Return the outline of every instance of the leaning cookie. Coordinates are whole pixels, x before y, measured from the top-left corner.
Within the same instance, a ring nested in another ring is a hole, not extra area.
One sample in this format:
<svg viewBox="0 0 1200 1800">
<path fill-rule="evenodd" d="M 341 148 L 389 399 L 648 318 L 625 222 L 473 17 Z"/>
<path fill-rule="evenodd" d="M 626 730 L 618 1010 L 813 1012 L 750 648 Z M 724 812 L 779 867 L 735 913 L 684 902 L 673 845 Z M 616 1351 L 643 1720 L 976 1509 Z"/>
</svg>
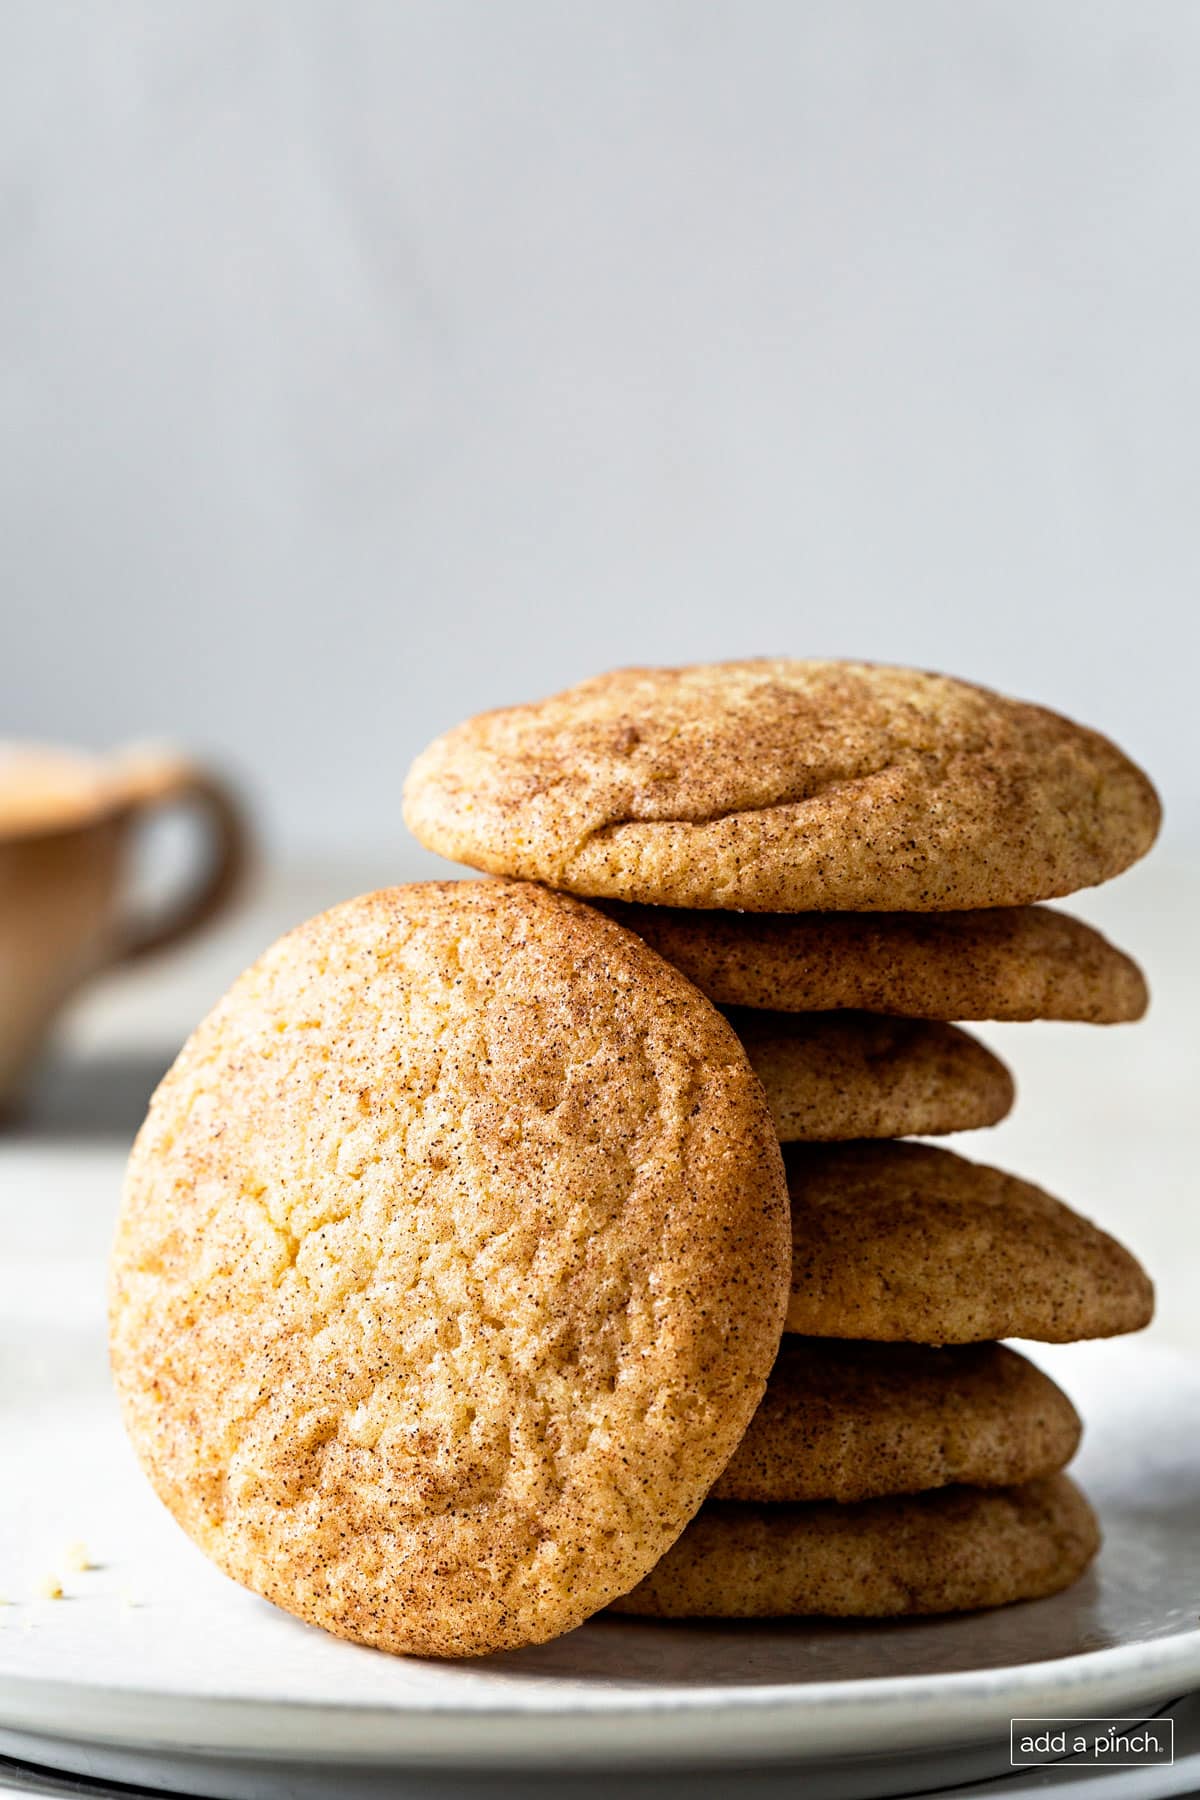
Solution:
<svg viewBox="0 0 1200 1800">
<path fill-rule="evenodd" d="M 455 1656 L 541 1641 L 569 1629 L 642 1578 L 696 1510 L 753 1417 L 778 1348 L 788 1285 L 787 1197 L 778 1143 L 757 1081 L 722 1015 L 638 939 L 580 903 L 526 884 L 461 882 L 392 889 L 339 906 L 282 939 L 236 985 L 193 1036 L 157 1092 L 132 1154 L 112 1263 L 111 1354 L 126 1427 L 151 1482 L 178 1522 L 227 1574 L 307 1621 L 384 1650 Z"/>
<path fill-rule="evenodd" d="M 968 1033 L 949 1024 L 860 1013 L 793 1014 L 740 1011 L 728 1013 L 767 1096 L 781 1141 L 813 1142 L 944 1134 L 994 1125 L 1011 1110 L 1015 1092 L 1012 1076 L 1002 1061 Z"/>
<path fill-rule="evenodd" d="M 634 668 L 603 675 L 542 701 L 483 714 L 444 734 L 415 761 L 405 786 L 405 817 L 414 834 L 432 850 L 489 872 L 530 877 L 578 894 L 672 906 L 772 912 L 949 910 L 1017 905 L 1058 896 L 1109 879 L 1147 852 L 1159 828 L 1160 804 L 1147 777 L 1107 739 L 1054 713 L 942 675 L 863 663 L 765 659 L 683 668 Z"/>
<path fill-rule="evenodd" d="M 792 1288 L 785 1329 L 802 1335 L 941 1345 L 1017 1338 L 1061 1342 L 1115 1335 L 1143 1328 L 1153 1316 L 1153 1285 L 1137 1260 L 1112 1236 L 1029 1182 L 930 1145 L 850 1143 L 827 1146 L 789 1146 L 785 1155 L 791 1199 L 793 1247 Z"/>
<path fill-rule="evenodd" d="M 1099 1527 L 1089 1503 L 1068 1476 L 1058 1474 L 1025 1485 L 998 1489 L 946 1488 L 933 1493 L 856 1503 L 767 1507 L 709 1502 L 651 1574 L 610 1610 L 662 1618 L 732 1618 L 800 1616 L 893 1617 L 970 1611 L 1048 1596 L 1067 1587 L 1082 1575 L 1100 1545 Z"/>
<path fill-rule="evenodd" d="M 852 1501 L 924 1491 L 949 1485 L 1010 1486 L 1060 1471 L 1072 1458 L 1080 1442 L 1081 1422 L 1069 1399 L 1055 1383 L 1021 1354 L 997 1343 L 942 1348 L 785 1337 L 764 1398 L 742 1441 L 709 1498 L 751 1502 Z"/>
<path fill-rule="evenodd" d="M 1148 1005 L 1147 984 L 1137 964 L 1084 922 L 1047 906 L 1005 907 L 960 912 L 752 914 L 634 905 L 609 900 L 603 909 L 646 941 L 719 1005 L 804 1013 L 849 1009 L 935 1020 L 1074 1021 L 1103 1024 L 1138 1020 Z"/>
</svg>

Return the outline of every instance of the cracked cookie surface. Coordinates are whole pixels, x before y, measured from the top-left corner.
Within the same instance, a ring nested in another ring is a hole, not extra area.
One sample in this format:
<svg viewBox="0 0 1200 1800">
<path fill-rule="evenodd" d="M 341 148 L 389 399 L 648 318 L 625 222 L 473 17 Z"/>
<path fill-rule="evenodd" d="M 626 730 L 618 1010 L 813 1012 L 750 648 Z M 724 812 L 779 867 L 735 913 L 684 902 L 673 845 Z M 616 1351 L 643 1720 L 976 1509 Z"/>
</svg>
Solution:
<svg viewBox="0 0 1200 1800">
<path fill-rule="evenodd" d="M 939 674 L 861 663 L 761 659 L 681 668 L 632 668 L 596 677 L 543 701 L 482 714 L 443 734 L 416 760 L 405 785 L 405 819 L 430 849 L 489 872 L 530 877 L 577 894 L 673 906 L 754 911 L 919 911 L 1019 905 L 1068 893 L 1114 876 L 1148 850 L 1158 830 L 1160 805 L 1149 779 L 1105 737 L 1051 712 Z"/>
<path fill-rule="evenodd" d="M 1042 1597 L 1060 1591 L 1080 1576 L 1100 1546 L 1099 1526 L 1089 1503 L 1069 1477 L 1059 1474 L 1019 1486 L 995 1489 L 952 1487 L 929 1493 L 843 1505 L 837 1503 L 768 1507 L 709 1502 L 648 1578 L 612 1610 L 657 1617 L 902 1616 L 976 1610 Z"/>
<path fill-rule="evenodd" d="M 734 1034 L 709 1002 L 635 937 L 580 903 L 527 884 L 460 882 L 386 890 L 333 909 L 285 937 L 242 977 L 192 1037 L 155 1096 L 131 1158 L 112 1263 L 110 1344 L 126 1427 L 156 1491 L 187 1532 L 233 1578 L 327 1630 L 390 1650 L 456 1656 L 543 1640 L 570 1628 L 640 1580 L 693 1514 L 754 1413 L 779 1344 L 790 1264 L 783 1164 L 765 1101 Z"/>
<path fill-rule="evenodd" d="M 760 1406 L 745 1436 L 709 1498 L 761 1503 L 824 1501 L 851 1502 L 894 1494 L 917 1493 L 947 1485 L 1008 1486 L 1059 1471 L 1073 1456 L 1080 1440 L 1081 1421 L 1066 1394 L 1021 1354 L 997 1342 L 944 1348 L 786 1337 Z"/>
<path fill-rule="evenodd" d="M 1115 1335 L 1143 1328 L 1153 1316 L 1153 1286 L 1140 1264 L 1124 1246 L 1083 1216 L 1027 1181 L 928 1144 L 870 1142 L 788 1147 L 785 1156 L 792 1205 L 793 1271 L 786 1330 L 802 1335 L 939 1345 L 1018 1337 L 1058 1343 Z"/>
</svg>

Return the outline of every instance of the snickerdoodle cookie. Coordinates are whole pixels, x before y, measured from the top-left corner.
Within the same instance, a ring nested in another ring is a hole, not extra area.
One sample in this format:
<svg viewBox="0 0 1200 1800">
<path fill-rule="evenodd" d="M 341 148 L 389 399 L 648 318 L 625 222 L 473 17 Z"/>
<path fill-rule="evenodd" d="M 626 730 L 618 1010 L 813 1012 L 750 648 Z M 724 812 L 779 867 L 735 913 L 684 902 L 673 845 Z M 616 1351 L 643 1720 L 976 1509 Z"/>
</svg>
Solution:
<svg viewBox="0 0 1200 1800">
<path fill-rule="evenodd" d="M 1028 1359 L 997 1343 L 942 1348 L 785 1337 L 763 1401 L 739 1447 L 713 1489 L 710 1498 L 765 1503 L 833 1500 L 848 1502 L 963 1483 L 980 1486 L 1010 1486 L 1058 1471 L 1074 1456 L 1081 1433 L 1080 1419 L 1066 1394 Z"/>
<path fill-rule="evenodd" d="M 609 901 L 603 907 L 675 965 L 717 1004 L 795 1012 L 848 1009 L 940 1020 L 1070 1020 L 1102 1024 L 1137 1020 L 1146 1011 L 1146 982 L 1137 964 L 1084 922 L 1049 907 L 1031 906 L 934 913 L 811 913 L 776 915 L 689 910 Z"/>
<path fill-rule="evenodd" d="M 945 676 L 865 663 L 763 659 L 683 668 L 633 668 L 593 678 L 544 701 L 481 714 L 439 737 L 415 762 L 405 786 L 405 817 L 416 836 L 435 852 L 494 873 L 531 877 L 579 894 L 668 905 L 756 911 L 918 911 L 1016 905 L 1066 894 L 1114 876 L 1148 850 L 1159 828 L 1159 801 L 1147 777 L 1106 738 L 1051 712 Z"/>
<path fill-rule="evenodd" d="M 243 976 L 193 1036 L 156 1094 L 132 1155 L 112 1264 L 111 1353 L 126 1425 L 153 1486 L 182 1526 L 226 1573 L 291 1611 L 340 1635 L 389 1650 L 454 1656 L 540 1641 L 567 1630 L 641 1580 L 696 1510 L 753 1417 L 778 1347 L 788 1287 L 787 1197 L 779 1149 L 763 1096 L 732 1030 L 705 998 L 634 936 L 582 904 L 526 884 L 458 882 L 386 890 L 337 907 L 286 936 Z"/>
<path fill-rule="evenodd" d="M 789 1014 L 745 1010 L 728 1014 L 766 1093 L 781 1141 L 811 1142 L 943 1134 L 993 1125 L 1008 1113 L 1014 1101 L 1014 1080 L 1005 1065 L 970 1034 L 946 1023 L 861 1013 Z"/>
<path fill-rule="evenodd" d="M 1021 1486 L 987 1489 L 952 1487 L 929 1493 L 856 1503 L 767 1506 L 708 1502 L 647 1579 L 614 1606 L 614 1610 L 657 1617 L 902 1616 L 974 1610 L 1046 1596 L 1067 1587 L 1081 1575 L 1100 1545 L 1099 1527 L 1090 1505 L 1069 1477 L 1059 1473 Z"/>
<path fill-rule="evenodd" d="M 1120 1334 L 1145 1327 L 1153 1313 L 1153 1287 L 1143 1268 L 1122 1245 L 1085 1218 L 1027 1181 L 929 1145 L 855 1143 L 826 1146 L 789 1146 L 785 1156 L 792 1205 L 793 1271 L 786 1330 L 811 1336 L 950 1344 L 1016 1337 L 1059 1342 Z"/>
</svg>

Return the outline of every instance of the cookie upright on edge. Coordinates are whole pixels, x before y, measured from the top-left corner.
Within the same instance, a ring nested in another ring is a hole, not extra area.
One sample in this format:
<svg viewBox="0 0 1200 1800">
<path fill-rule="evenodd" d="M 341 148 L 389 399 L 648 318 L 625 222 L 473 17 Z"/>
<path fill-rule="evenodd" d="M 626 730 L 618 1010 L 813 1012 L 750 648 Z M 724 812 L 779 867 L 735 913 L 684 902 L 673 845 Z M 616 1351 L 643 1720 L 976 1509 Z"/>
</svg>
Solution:
<svg viewBox="0 0 1200 1800">
<path fill-rule="evenodd" d="M 1106 738 L 1051 712 L 942 675 L 869 663 L 761 660 L 671 669 L 633 668 L 602 675 L 543 701 L 479 715 L 441 736 L 416 760 L 405 787 L 405 816 L 414 834 L 433 851 L 494 873 L 531 877 L 579 894 L 673 906 L 752 911 L 923 911 L 1016 905 L 1066 894 L 1116 875 L 1150 848 L 1160 823 L 1159 801 L 1147 777 Z"/>
<path fill-rule="evenodd" d="M 637 938 L 580 903 L 525 884 L 459 882 L 387 890 L 332 909 L 278 942 L 233 988 L 193 1036 L 159 1089 L 133 1151 L 112 1263 L 110 1345 L 126 1426 L 155 1489 L 183 1527 L 227 1574 L 312 1623 L 385 1650 L 454 1656 L 537 1642 L 567 1630 L 635 1585 L 681 1532 L 741 1437 L 762 1396 L 782 1330 L 790 1263 L 784 1169 L 766 1104 L 734 1034 L 708 1001 Z"/>
</svg>

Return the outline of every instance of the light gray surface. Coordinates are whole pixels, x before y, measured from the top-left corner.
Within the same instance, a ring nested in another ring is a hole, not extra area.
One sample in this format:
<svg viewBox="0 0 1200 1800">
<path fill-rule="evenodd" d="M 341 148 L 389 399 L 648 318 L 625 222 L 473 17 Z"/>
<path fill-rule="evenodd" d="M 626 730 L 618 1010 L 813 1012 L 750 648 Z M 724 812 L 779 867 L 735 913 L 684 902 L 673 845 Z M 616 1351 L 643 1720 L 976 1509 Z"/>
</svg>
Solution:
<svg viewBox="0 0 1200 1800">
<path fill-rule="evenodd" d="M 622 0 L 562 7 L 551 0 L 172 0 L 7 0 L 0 12 L 0 530 L 5 548 L 0 730 L 100 743 L 152 732 L 224 752 L 248 772 L 286 849 L 400 844 L 397 789 L 409 759 L 435 731 L 476 709 L 534 696 L 613 664 L 766 652 L 853 654 L 939 666 L 1060 706 L 1126 741 L 1162 781 L 1178 842 L 1200 842 L 1200 761 L 1192 751 L 1197 643 L 1200 248 L 1192 225 L 1200 133 L 1200 10 L 1188 0 L 746 0 Z"/>
</svg>

